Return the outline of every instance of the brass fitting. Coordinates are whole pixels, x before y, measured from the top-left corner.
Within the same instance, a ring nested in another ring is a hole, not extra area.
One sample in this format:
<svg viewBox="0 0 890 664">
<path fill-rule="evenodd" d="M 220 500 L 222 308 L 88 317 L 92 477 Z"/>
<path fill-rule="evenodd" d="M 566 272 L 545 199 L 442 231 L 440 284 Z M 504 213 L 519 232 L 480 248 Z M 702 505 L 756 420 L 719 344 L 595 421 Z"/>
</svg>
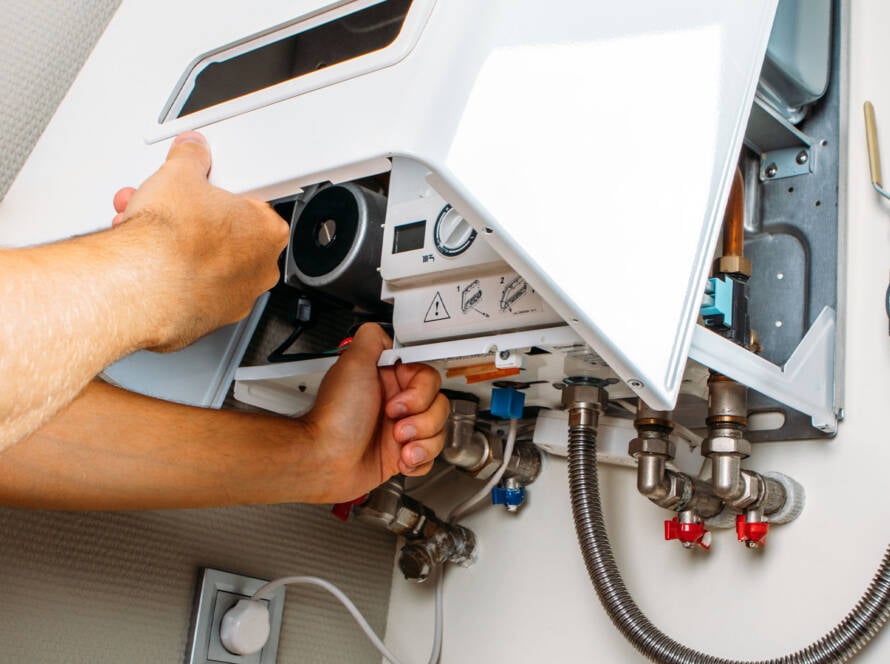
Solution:
<svg viewBox="0 0 890 664">
<path fill-rule="evenodd" d="M 743 256 L 721 256 L 716 263 L 716 273 L 738 274 L 749 278 L 752 274 L 752 265 L 751 260 Z"/>
</svg>

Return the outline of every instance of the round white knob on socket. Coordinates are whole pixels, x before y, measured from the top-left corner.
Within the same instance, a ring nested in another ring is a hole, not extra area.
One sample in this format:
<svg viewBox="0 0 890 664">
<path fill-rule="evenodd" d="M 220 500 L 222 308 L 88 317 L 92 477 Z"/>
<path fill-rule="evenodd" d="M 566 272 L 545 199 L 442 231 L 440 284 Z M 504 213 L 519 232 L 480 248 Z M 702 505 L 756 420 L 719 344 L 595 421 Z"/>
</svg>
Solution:
<svg viewBox="0 0 890 664">
<path fill-rule="evenodd" d="M 242 655 L 250 655 L 258 652 L 266 645 L 270 632 L 270 621 L 268 609 L 264 603 L 258 600 L 242 599 L 224 614 L 220 627 L 220 639 L 224 647 L 233 654 Z"/>
</svg>

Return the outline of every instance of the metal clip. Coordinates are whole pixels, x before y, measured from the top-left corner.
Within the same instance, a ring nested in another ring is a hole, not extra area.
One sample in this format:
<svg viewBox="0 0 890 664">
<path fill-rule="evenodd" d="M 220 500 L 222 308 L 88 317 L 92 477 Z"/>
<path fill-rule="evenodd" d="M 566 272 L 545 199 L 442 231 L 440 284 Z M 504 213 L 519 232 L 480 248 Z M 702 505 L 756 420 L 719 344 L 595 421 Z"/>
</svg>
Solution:
<svg viewBox="0 0 890 664">
<path fill-rule="evenodd" d="M 865 123 L 869 165 L 872 185 L 877 192 L 885 198 L 890 199 L 890 193 L 882 187 L 882 178 L 880 158 L 877 139 L 877 134 L 874 107 L 870 101 L 865 101 L 863 106 L 865 118 Z"/>
</svg>

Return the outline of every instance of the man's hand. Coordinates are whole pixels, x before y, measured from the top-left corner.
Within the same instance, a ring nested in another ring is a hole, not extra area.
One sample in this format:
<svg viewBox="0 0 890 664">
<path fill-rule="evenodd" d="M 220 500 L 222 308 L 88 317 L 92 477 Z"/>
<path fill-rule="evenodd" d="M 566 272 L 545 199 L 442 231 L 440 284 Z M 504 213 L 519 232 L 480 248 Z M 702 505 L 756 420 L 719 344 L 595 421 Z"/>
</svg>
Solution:
<svg viewBox="0 0 890 664">
<path fill-rule="evenodd" d="M 139 189 L 123 188 L 114 197 L 115 216 L 112 226 L 143 226 L 152 229 L 157 239 L 156 257 L 160 279 L 145 286 L 155 306 L 155 338 L 148 343 L 151 350 L 163 351 L 176 350 L 217 328 L 244 318 L 259 295 L 274 286 L 279 279 L 277 259 L 288 241 L 288 226 L 266 202 L 233 195 L 210 185 L 207 178 L 211 168 L 211 154 L 205 139 L 198 132 L 186 132 L 175 139 L 164 164 Z"/>
<path fill-rule="evenodd" d="M 232 195 L 209 185 L 207 175 L 212 161 L 205 140 L 193 131 L 176 138 L 163 166 L 137 190 L 122 189 L 115 198 L 115 228 L 46 245 L 0 252 L 0 451 L 33 431 L 74 398 L 106 366 L 136 349 L 174 350 L 223 325 L 244 318 L 258 295 L 278 281 L 277 259 L 288 238 L 287 224 L 265 203 Z"/>
<path fill-rule="evenodd" d="M 327 492 L 312 498 L 318 502 L 339 502 L 354 499 L 382 483 L 394 474 L 421 475 L 429 471 L 444 442 L 443 431 L 449 408 L 447 398 L 439 393 L 440 379 L 439 373 L 426 365 L 412 364 L 378 368 L 377 363 L 382 351 L 391 347 L 391 340 L 378 325 L 363 325 L 350 345 L 322 382 L 315 406 L 303 419 L 311 431 L 310 437 L 317 447 L 319 483 Z"/>
<path fill-rule="evenodd" d="M 439 393 L 439 373 L 422 364 L 377 368 L 377 361 L 390 340 L 377 325 L 365 325 L 325 378 L 313 410 L 304 418 L 293 419 L 267 414 L 209 410 L 160 401 L 94 382 L 40 430 L 0 455 L 0 504 L 56 509 L 154 509 L 293 502 L 340 502 L 357 498 L 398 472 L 416 476 L 427 472 L 443 444 L 443 429 L 448 413 L 447 399 Z"/>
</svg>

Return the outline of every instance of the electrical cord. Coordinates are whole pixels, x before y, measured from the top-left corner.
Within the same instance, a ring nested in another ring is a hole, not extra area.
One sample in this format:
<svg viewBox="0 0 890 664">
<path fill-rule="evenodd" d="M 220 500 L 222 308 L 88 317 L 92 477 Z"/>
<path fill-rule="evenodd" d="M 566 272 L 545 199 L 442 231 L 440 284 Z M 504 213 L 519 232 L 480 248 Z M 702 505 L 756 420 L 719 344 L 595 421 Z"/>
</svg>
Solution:
<svg viewBox="0 0 890 664">
<path fill-rule="evenodd" d="M 486 497 L 491 494 L 491 490 L 499 483 L 505 473 L 517 439 L 518 433 L 518 419 L 511 419 L 507 437 L 504 448 L 503 461 L 496 472 L 491 477 L 484 487 L 475 493 L 469 498 L 456 506 L 450 513 L 447 519 L 448 522 L 453 522 L 463 517 L 471 511 L 473 507 Z"/>
<path fill-rule="evenodd" d="M 490 495 L 492 489 L 499 483 L 507 469 L 518 436 L 519 424 L 518 419 L 511 419 L 505 444 L 502 463 L 483 488 L 476 492 L 471 497 L 455 506 L 446 519 L 450 524 L 468 514 L 481 500 Z M 433 647 L 428 664 L 438 664 L 441 654 L 444 626 L 444 582 L 447 564 L 440 569 L 436 582 L 435 597 L 435 621 Z"/>
<path fill-rule="evenodd" d="M 429 476 L 409 489 L 410 493 L 415 496 L 419 493 L 427 490 L 438 483 L 455 470 L 455 466 L 449 465 L 447 467 L 436 473 Z"/>
<path fill-rule="evenodd" d="M 373 644 L 384 657 L 393 664 L 402 664 L 399 660 L 392 654 L 367 621 L 349 597 L 333 584 L 321 578 L 310 576 L 289 576 L 274 580 L 261 587 L 251 598 L 255 601 L 263 599 L 265 595 L 284 585 L 310 585 L 322 588 L 334 596 L 349 612 Z"/>
</svg>

